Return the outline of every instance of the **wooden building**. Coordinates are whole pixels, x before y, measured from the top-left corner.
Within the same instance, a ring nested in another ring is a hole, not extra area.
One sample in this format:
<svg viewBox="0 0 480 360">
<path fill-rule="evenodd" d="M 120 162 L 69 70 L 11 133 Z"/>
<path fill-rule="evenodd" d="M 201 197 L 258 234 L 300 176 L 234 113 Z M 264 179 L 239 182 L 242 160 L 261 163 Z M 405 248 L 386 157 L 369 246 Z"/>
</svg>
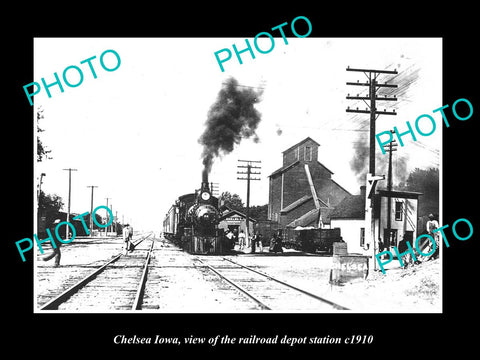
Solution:
<svg viewBox="0 0 480 360">
<path fill-rule="evenodd" d="M 221 209 L 221 215 L 219 219 L 218 228 L 225 231 L 230 230 L 237 234 L 242 230 L 246 233 L 246 215 L 238 210 L 231 209 L 224 205 Z M 249 218 L 249 228 L 248 233 L 252 236 L 254 233 L 254 228 L 256 223 L 256 219 Z"/>
<path fill-rule="evenodd" d="M 398 247 L 399 241 L 405 239 L 413 246 L 415 238 L 422 233 L 422 229 L 419 229 L 417 225 L 418 213 L 418 199 L 421 193 L 408 191 L 396 191 L 378 190 L 375 196 L 375 209 L 374 213 L 375 225 L 375 248 L 377 253 L 386 250 L 392 250 L 393 246 Z M 361 186 L 361 195 L 350 195 L 344 198 L 330 214 L 331 226 L 340 228 L 343 240 L 347 243 L 349 253 L 366 254 L 371 246 L 365 240 L 365 187 Z M 390 200 L 390 212 L 388 204 Z"/>
<path fill-rule="evenodd" d="M 320 144 L 308 137 L 282 152 L 284 165 L 269 176 L 269 192 L 268 219 L 273 222 L 278 223 L 279 228 L 283 229 L 294 228 L 298 226 L 307 227 L 305 226 L 322 227 L 329 222 L 329 212 L 350 193 L 332 179 L 333 172 L 318 161 L 318 149 Z"/>
</svg>

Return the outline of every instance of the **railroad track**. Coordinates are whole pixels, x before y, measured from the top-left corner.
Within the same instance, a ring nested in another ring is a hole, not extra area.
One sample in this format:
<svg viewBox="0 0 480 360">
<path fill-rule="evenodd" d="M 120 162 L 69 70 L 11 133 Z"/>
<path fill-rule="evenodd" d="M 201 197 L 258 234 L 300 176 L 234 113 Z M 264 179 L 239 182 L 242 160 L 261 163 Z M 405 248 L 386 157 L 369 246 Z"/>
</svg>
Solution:
<svg viewBox="0 0 480 360">
<path fill-rule="evenodd" d="M 42 306 L 39 310 L 83 310 L 90 309 L 95 312 L 99 310 L 139 310 L 141 306 L 150 259 L 154 244 L 153 239 L 149 245 L 144 243 L 153 233 L 142 236 L 134 242 L 135 250 L 125 256 L 123 252 L 118 254 Z"/>
<path fill-rule="evenodd" d="M 257 305 L 262 310 L 276 310 L 281 311 L 294 309 L 300 311 L 317 311 L 340 310 L 349 310 L 349 309 L 310 292 L 299 288 L 269 275 L 247 266 L 245 266 L 227 258 L 205 258 L 201 259 L 197 256 L 196 260 L 240 292 Z"/>
</svg>

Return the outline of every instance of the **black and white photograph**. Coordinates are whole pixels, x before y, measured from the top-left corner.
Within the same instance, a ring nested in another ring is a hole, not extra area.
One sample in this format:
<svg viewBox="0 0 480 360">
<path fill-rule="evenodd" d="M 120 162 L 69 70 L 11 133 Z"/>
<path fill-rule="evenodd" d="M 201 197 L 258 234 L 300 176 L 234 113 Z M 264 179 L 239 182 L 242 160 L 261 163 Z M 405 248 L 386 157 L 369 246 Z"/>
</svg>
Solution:
<svg viewBox="0 0 480 360">
<path fill-rule="evenodd" d="M 160 38 L 34 39 L 34 75 L 40 90 L 34 97 L 37 144 L 35 174 L 37 185 L 37 237 L 43 239 L 35 249 L 35 311 L 96 312 L 140 311 L 156 312 L 411 312 L 434 313 L 442 311 L 441 253 L 435 231 L 439 226 L 442 141 L 441 113 L 431 111 L 442 106 L 442 41 L 438 38 L 341 38 L 275 37 L 264 35 L 251 41 L 239 38 L 165 39 Z M 468 104 L 458 104 L 458 112 L 468 110 Z M 229 61 L 219 61 L 233 52 Z"/>
</svg>

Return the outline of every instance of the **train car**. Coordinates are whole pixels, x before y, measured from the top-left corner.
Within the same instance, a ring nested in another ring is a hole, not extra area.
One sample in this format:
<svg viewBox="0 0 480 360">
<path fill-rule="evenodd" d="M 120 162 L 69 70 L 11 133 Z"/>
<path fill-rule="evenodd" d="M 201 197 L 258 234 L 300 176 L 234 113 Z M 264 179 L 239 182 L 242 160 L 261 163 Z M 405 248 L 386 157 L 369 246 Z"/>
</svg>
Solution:
<svg viewBox="0 0 480 360">
<path fill-rule="evenodd" d="M 221 254 L 226 252 L 223 236 L 218 229 L 218 220 L 219 216 L 218 199 L 212 195 L 212 192 L 207 182 L 202 182 L 201 188 L 193 193 L 182 195 L 178 199 L 168 212 L 164 221 L 163 228 L 164 234 L 169 238 L 177 245 L 186 251 L 193 254 Z"/>
<path fill-rule="evenodd" d="M 318 251 L 322 252 L 326 252 L 328 254 L 333 254 L 333 242 L 344 242 L 341 236 L 340 228 L 335 228 L 333 229 L 307 229 L 298 231 L 295 239 L 286 243 L 286 246 L 299 250 L 306 252 L 313 253 Z"/>
<path fill-rule="evenodd" d="M 173 241 L 177 232 L 178 216 L 178 208 L 177 203 L 176 203 L 171 206 L 169 210 L 166 214 L 165 218 L 163 222 L 163 230 L 162 232 L 164 237 L 169 240 Z"/>
</svg>

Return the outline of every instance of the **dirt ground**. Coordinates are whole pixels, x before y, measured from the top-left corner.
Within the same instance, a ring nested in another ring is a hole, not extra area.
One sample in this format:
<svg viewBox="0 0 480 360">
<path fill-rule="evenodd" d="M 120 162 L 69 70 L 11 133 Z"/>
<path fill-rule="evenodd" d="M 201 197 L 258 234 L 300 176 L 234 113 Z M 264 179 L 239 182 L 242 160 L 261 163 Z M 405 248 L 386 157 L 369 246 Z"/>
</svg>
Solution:
<svg viewBox="0 0 480 360">
<path fill-rule="evenodd" d="M 350 312 L 361 313 L 440 313 L 442 309 L 441 274 L 441 261 L 437 259 L 403 269 L 396 260 L 387 266 L 385 275 L 380 271 L 371 271 L 366 279 L 340 285 L 332 285 L 328 283 L 332 260 L 331 256 L 306 256 L 292 250 L 285 249 L 284 254 L 263 254 L 255 256 L 251 254 L 244 257 L 236 257 L 235 261 L 248 265 L 258 267 L 258 269 L 298 287 L 307 290 L 350 309 Z"/>
<path fill-rule="evenodd" d="M 345 305 L 355 311 L 366 312 L 387 312 L 438 313 L 442 311 L 441 276 L 441 260 L 434 260 L 403 269 L 399 267 L 388 269 L 384 275 L 381 271 L 372 272 L 364 281 L 332 287 L 331 294 Z"/>
</svg>

